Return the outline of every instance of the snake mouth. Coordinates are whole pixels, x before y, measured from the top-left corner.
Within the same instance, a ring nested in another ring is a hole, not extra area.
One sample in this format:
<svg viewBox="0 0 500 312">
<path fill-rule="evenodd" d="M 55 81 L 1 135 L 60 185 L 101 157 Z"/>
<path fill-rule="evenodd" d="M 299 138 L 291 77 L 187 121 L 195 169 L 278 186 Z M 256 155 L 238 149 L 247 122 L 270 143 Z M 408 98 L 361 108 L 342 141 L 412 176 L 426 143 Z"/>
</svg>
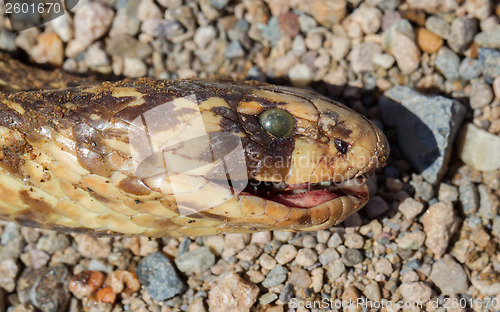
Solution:
<svg viewBox="0 0 500 312">
<path fill-rule="evenodd" d="M 324 203 L 338 198 L 344 196 L 352 196 L 362 201 L 368 200 L 368 193 L 366 187 L 366 176 L 360 176 L 356 178 L 342 182 L 327 181 L 318 183 L 305 183 L 290 185 L 283 182 L 268 182 L 255 180 L 251 179 L 243 192 L 282 204 L 289 207 L 306 209 L 318 206 Z"/>
</svg>

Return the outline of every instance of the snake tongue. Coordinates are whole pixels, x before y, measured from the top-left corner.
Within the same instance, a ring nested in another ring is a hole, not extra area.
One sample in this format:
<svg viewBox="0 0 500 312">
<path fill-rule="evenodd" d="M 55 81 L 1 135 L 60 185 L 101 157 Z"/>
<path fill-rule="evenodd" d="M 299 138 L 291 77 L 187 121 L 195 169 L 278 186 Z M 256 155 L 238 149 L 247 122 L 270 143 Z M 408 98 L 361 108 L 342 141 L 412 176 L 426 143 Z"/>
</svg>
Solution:
<svg viewBox="0 0 500 312">
<path fill-rule="evenodd" d="M 299 193 L 281 194 L 274 194 L 271 199 L 275 201 L 291 207 L 308 208 L 316 206 L 339 197 L 339 196 L 327 190 L 311 190 Z"/>
</svg>

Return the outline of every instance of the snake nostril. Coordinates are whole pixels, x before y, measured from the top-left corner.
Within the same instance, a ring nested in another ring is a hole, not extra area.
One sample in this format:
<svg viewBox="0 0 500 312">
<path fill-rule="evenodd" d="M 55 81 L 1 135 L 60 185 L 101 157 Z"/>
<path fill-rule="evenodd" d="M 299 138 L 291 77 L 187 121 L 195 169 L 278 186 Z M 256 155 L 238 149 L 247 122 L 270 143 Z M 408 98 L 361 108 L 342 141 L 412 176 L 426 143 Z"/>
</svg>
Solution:
<svg viewBox="0 0 500 312">
<path fill-rule="evenodd" d="M 339 153 L 340 152 L 342 154 L 346 154 L 347 151 L 349 147 L 349 143 L 346 142 L 339 139 L 334 139 L 335 146 Z"/>
</svg>

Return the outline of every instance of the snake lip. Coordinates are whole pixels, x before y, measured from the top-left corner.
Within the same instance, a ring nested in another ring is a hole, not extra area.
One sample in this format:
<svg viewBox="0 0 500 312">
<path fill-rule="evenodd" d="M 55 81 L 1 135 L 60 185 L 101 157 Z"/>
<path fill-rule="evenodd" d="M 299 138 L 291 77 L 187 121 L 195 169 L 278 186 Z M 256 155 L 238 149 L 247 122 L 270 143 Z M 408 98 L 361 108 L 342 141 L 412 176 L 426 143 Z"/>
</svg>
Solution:
<svg viewBox="0 0 500 312">
<path fill-rule="evenodd" d="M 248 185 L 243 192 L 282 204 L 289 207 L 307 209 L 318 206 L 324 203 L 341 197 L 350 195 L 363 200 L 368 196 L 362 187 L 365 186 L 366 178 L 365 175 L 342 182 L 327 181 L 318 183 L 305 183 L 290 185 L 283 182 L 267 182 L 255 180 L 250 180 Z"/>
</svg>

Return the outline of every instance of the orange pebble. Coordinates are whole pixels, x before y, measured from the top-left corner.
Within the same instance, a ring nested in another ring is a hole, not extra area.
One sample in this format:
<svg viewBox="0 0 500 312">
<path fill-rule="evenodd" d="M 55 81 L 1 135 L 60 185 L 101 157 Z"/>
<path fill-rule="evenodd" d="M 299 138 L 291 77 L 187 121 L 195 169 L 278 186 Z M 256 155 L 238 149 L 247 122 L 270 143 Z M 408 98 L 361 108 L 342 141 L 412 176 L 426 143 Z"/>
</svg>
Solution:
<svg viewBox="0 0 500 312">
<path fill-rule="evenodd" d="M 114 303 L 116 299 L 116 295 L 113 291 L 111 287 L 103 287 L 98 290 L 96 296 L 96 300 L 99 302 L 104 302 L 112 304 L 114 304 Z"/>
<path fill-rule="evenodd" d="M 431 54 L 437 51 L 443 44 L 443 39 L 434 33 L 430 31 L 425 28 L 418 28 L 417 31 L 417 43 L 421 50 L 427 53 Z"/>
</svg>

